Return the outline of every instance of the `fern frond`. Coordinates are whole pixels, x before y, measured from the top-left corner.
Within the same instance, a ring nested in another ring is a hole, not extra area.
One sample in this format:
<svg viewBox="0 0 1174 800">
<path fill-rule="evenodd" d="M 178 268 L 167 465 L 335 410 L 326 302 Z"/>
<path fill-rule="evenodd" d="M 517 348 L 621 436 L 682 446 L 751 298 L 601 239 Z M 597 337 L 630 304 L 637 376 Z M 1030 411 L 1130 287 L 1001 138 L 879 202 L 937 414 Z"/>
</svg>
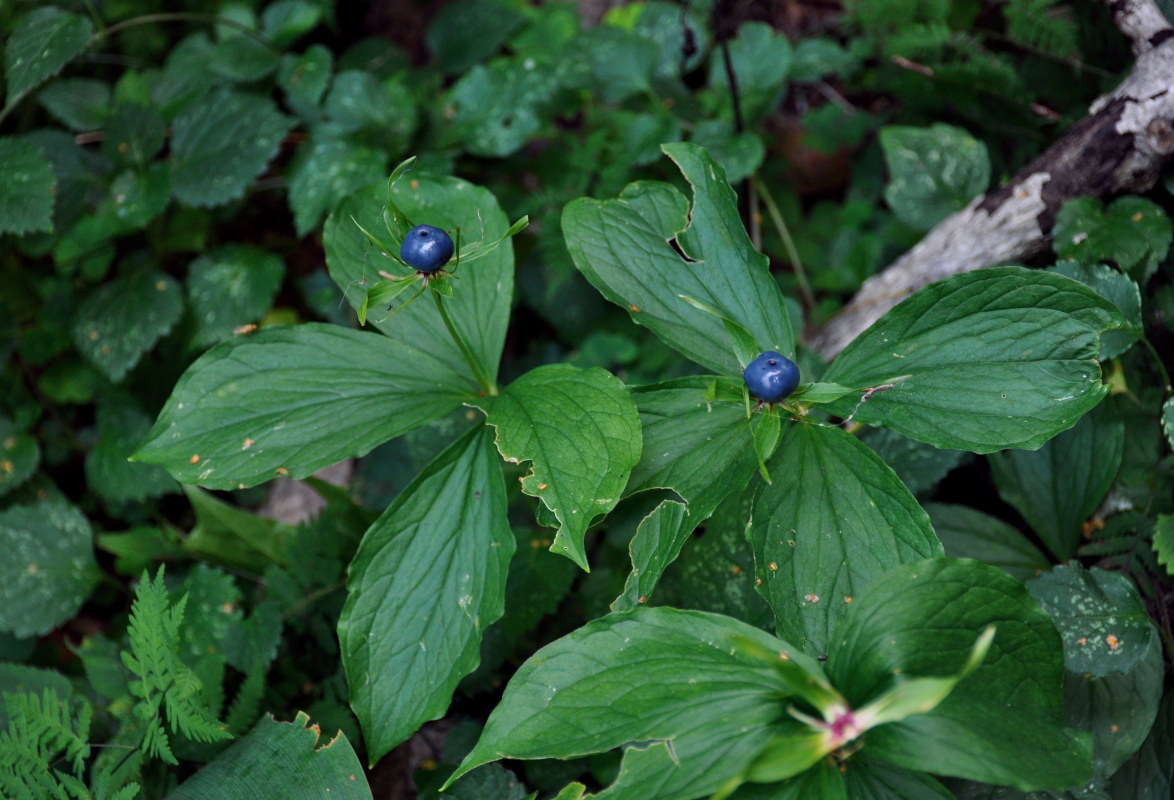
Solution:
<svg viewBox="0 0 1174 800">
<path fill-rule="evenodd" d="M 86 701 L 78 701 L 76 722 L 70 703 L 62 703 L 55 690 L 47 687 L 40 693 L 4 693 L 3 698 L 8 727 L 0 732 L 0 796 L 16 798 L 58 798 L 66 800 L 71 796 L 77 797 L 76 790 L 79 786 L 85 791 L 79 779 L 90 751 L 88 739 L 92 711 Z M 70 762 L 74 775 L 55 770 L 51 766 L 62 760 Z"/>
<path fill-rule="evenodd" d="M 266 684 L 266 676 L 264 668 L 260 668 L 250 672 L 241 684 L 227 713 L 226 721 L 230 731 L 236 735 L 241 735 L 251 728 L 260 715 L 260 708 Z"/>
<path fill-rule="evenodd" d="M 1069 6 L 1056 4 L 1056 0 L 1012 0 L 1003 9 L 1008 24 L 1007 33 L 1012 40 L 1031 48 L 1062 57 L 1068 57 L 1077 53 L 1077 28 Z"/>
<path fill-rule="evenodd" d="M 140 701 L 135 708 L 136 715 L 148 722 L 141 745 L 145 752 L 170 764 L 177 763 L 160 715 L 164 712 L 173 733 L 177 731 L 192 740 L 209 742 L 232 738 L 224 724 L 218 721 L 199 700 L 201 681 L 180 657 L 180 631 L 187 599 L 186 595 L 173 604 L 163 581 L 162 565 L 153 581 L 145 571 L 136 593 L 128 628 L 129 652 L 122 652 L 122 661 L 138 678 L 130 684 L 131 691 Z"/>
</svg>

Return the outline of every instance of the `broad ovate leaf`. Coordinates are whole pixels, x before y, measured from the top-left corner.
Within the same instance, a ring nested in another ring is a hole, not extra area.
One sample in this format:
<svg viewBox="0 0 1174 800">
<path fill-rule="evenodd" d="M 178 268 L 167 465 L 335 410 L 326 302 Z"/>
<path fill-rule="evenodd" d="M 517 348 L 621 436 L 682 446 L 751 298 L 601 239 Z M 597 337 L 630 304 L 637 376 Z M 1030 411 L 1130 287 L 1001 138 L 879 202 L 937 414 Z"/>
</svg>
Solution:
<svg viewBox="0 0 1174 800">
<path fill-rule="evenodd" d="M 268 714 L 256 724 L 253 729 L 169 794 L 166 800 L 220 800 L 231 797 L 267 797 L 326 796 L 339 800 L 369 800 L 372 796 L 361 764 L 351 744 L 340 730 L 326 742 L 320 741 L 321 731 L 305 712 L 299 712 L 293 722 L 280 722 Z"/>
<path fill-rule="evenodd" d="M 280 475 L 300 478 L 348 457 L 362 455 L 383 442 L 448 413 L 477 391 L 471 381 L 419 348 L 372 333 L 315 323 L 296 326 L 263 328 L 250 335 L 239 335 L 207 351 L 182 375 L 135 459 L 163 465 L 177 480 L 214 489 L 229 489 L 253 485 Z"/>
<path fill-rule="evenodd" d="M 502 758 L 568 758 L 628 746 L 617 781 L 597 797 L 613 800 L 686 800 L 710 795 L 726 781 L 740 774 L 769 739 L 770 728 L 785 716 L 784 699 L 792 694 L 773 663 L 763 661 L 757 651 L 736 644 L 743 640 L 778 655 L 795 649 L 761 631 L 723 616 L 664 608 L 640 608 L 612 614 L 591 623 L 539 650 L 515 673 L 475 747 L 454 775 L 454 779 L 480 765 Z"/>
<path fill-rule="evenodd" d="M 516 540 L 508 525 L 504 479 L 489 429 L 480 426 L 463 435 L 423 470 L 366 532 L 348 571 L 347 601 L 337 628 L 350 691 L 350 703 L 361 723 L 371 763 L 408 737 L 425 722 L 443 716 L 459 681 L 479 664 L 482 631 L 503 614 L 507 569 Z"/>
<path fill-rule="evenodd" d="M 31 11 L 17 25 L 6 42 L 4 63 L 7 83 L 7 102 L 11 104 L 19 100 L 19 96 L 56 74 L 90 44 L 93 33 L 93 25 L 88 17 L 69 13 L 55 6 L 45 5 Z"/>
<path fill-rule="evenodd" d="M 627 309 L 636 323 L 645 326 L 688 358 L 720 374 L 740 375 L 741 370 L 724 320 L 732 320 L 751 334 L 761 351 L 774 350 L 788 356 L 794 352 L 793 334 L 781 293 L 770 274 L 766 257 L 754 250 L 737 211 L 736 200 L 722 167 L 697 145 L 676 143 L 661 147 L 681 171 L 693 190 L 692 202 L 669 184 L 640 182 L 629 185 L 616 200 L 579 199 L 566 206 L 562 222 L 568 248 L 576 266 L 607 299 Z M 696 308 L 695 301 L 717 310 L 721 317 Z"/>
<path fill-rule="evenodd" d="M 85 601 L 100 575 L 93 553 L 92 532 L 86 517 L 76 508 L 57 500 L 46 500 L 33 505 L 13 506 L 0 513 L 0 547 L 6 555 L 0 561 L 0 630 L 23 637 L 43 635 L 74 616 Z"/>
<path fill-rule="evenodd" d="M 503 457 L 514 463 L 531 461 L 532 471 L 521 479 L 523 492 L 539 498 L 561 523 L 550 550 L 568 557 L 584 569 L 588 568 L 583 542 L 586 530 L 594 519 L 605 514 L 617 504 L 641 451 L 640 424 L 636 407 L 622 382 L 601 368 L 581 369 L 565 363 L 536 367 L 513 382 L 499 396 L 480 398 L 472 403 L 487 413 L 487 423 L 496 429 L 497 446 Z"/>
<path fill-rule="evenodd" d="M 797 421 L 785 423 L 782 438 L 770 465 L 773 482 L 762 489 L 756 503 L 750 534 L 761 584 L 759 590 L 775 611 L 779 635 L 813 653 L 826 653 L 838 622 L 867 584 L 897 566 L 943 553 L 928 517 L 895 473 L 869 448 L 839 428 Z"/>
<path fill-rule="evenodd" d="M 861 422 L 890 428 L 934 446 L 984 453 L 1011 447 L 1033 449 L 1074 423 L 1109 391 L 1102 382 L 1098 360 L 1101 333 L 1127 325 L 1117 308 L 1088 287 L 1064 276 L 1017 267 L 1000 267 L 956 275 L 926 287 L 888 312 L 842 351 L 822 379 L 848 386 L 867 386 L 877 390 L 841 399 L 832 408 Z"/>
<path fill-rule="evenodd" d="M 386 243 L 391 239 L 385 221 L 389 191 L 393 204 L 414 223 L 434 225 L 450 232 L 456 243 L 459 228 L 459 245 L 462 258 L 501 239 L 510 225 L 492 192 L 459 179 L 407 172 L 391 183 L 383 180 L 355 192 L 340 203 L 325 223 L 323 239 L 329 273 L 354 310 L 361 308 L 369 288 L 381 281 L 380 270 L 407 276 L 407 269 L 380 253 L 363 232 L 367 230 Z M 509 319 L 513 286 L 514 264 L 512 246 L 506 243 L 465 266 L 457 265 L 452 298 L 444 301 L 449 317 L 483 371 L 495 381 Z M 449 366 L 450 371 L 472 377 L 469 366 L 432 302 L 422 299 L 391 317 L 386 309 L 370 309 L 368 321 L 400 346 L 420 351 Z"/>
<path fill-rule="evenodd" d="M 968 559 L 937 558 L 896 568 L 870 584 L 852 604 L 836 631 L 826 667 L 833 684 L 842 689 L 854 707 L 861 707 L 903 682 L 958 673 L 973 658 L 975 639 L 992 624 L 996 630 L 985 659 L 931 710 L 870 729 L 863 740 L 870 756 L 904 768 L 1013 786 L 1022 790 L 1061 789 L 1080 784 L 1091 775 L 1092 750 L 1089 736 L 1064 727 L 1061 699 L 1064 670 L 1060 639 L 1049 617 L 1035 603 L 1022 584 L 999 569 Z"/>
<path fill-rule="evenodd" d="M 21 235 L 32 232 L 50 232 L 53 227 L 52 219 L 57 182 L 52 165 L 43 152 L 35 144 L 13 137 L 2 137 L 0 141 L 0 173 L 7 177 L 0 186 L 0 234 L 7 233 Z"/>
</svg>

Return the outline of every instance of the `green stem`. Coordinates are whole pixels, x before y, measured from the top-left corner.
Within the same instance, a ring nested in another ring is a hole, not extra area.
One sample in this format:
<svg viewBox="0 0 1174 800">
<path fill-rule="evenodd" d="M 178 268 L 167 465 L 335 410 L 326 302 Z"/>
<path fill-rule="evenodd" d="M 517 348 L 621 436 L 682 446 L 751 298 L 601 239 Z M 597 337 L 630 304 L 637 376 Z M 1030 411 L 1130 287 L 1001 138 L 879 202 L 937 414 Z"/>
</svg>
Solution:
<svg viewBox="0 0 1174 800">
<path fill-rule="evenodd" d="M 815 308 L 816 301 L 798 253 L 788 228 L 772 196 L 761 179 L 755 177 L 755 183 L 775 227 L 782 240 L 792 266 L 807 308 Z"/>
<path fill-rule="evenodd" d="M 498 396 L 498 388 L 492 379 L 481 366 L 451 320 L 444 306 L 441 296 L 436 292 L 432 292 L 433 296 L 443 321 L 472 371 L 481 390 L 486 396 Z"/>
<path fill-rule="evenodd" d="M 1150 341 L 1144 336 L 1140 336 L 1139 339 L 1149 352 L 1153 358 L 1162 381 L 1165 393 L 1169 393 L 1172 390 L 1170 377 L 1160 355 Z"/>
</svg>

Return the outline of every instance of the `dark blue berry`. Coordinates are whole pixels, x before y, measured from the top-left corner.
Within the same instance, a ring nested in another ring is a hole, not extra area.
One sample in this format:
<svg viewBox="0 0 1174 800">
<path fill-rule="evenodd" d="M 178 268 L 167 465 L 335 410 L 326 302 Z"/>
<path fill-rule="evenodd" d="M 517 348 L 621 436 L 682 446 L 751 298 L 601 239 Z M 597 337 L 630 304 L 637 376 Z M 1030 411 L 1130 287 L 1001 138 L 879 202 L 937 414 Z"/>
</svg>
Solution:
<svg viewBox="0 0 1174 800">
<path fill-rule="evenodd" d="M 406 264 L 420 272 L 430 274 L 437 272 L 449 261 L 454 252 L 454 245 L 450 236 L 442 229 L 429 225 L 417 225 L 408 232 L 403 241 L 400 253 L 401 257 Z"/>
<path fill-rule="evenodd" d="M 745 369 L 744 378 L 746 385 L 753 396 L 768 403 L 778 402 L 792 393 L 798 386 L 800 379 L 799 370 L 795 363 L 788 358 L 774 351 L 766 351 L 754 359 Z"/>
</svg>

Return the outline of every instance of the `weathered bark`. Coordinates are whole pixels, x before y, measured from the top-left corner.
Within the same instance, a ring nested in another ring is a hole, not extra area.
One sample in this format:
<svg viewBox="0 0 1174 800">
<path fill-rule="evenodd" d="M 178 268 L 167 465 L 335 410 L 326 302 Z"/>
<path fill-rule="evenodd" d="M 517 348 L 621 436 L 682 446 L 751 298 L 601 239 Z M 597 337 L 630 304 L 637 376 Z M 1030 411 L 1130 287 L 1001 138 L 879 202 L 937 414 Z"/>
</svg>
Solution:
<svg viewBox="0 0 1174 800">
<path fill-rule="evenodd" d="M 1129 76 L 1114 91 L 1095 100 L 1086 116 L 1044 153 L 1017 173 L 1006 186 L 990 191 L 938 224 L 915 246 L 881 272 L 867 280 L 850 303 L 812 338 L 810 344 L 826 358 L 831 358 L 893 306 L 918 289 L 951 275 L 1028 258 L 1047 248 L 1058 211 L 1065 201 L 1082 196 L 1108 197 L 1120 193 L 1140 193 L 1154 186 L 1163 165 L 1174 152 L 1174 30 L 1151 0 L 1117 0 L 1108 4 L 1115 23 L 1132 41 L 1137 60 Z"/>
</svg>

